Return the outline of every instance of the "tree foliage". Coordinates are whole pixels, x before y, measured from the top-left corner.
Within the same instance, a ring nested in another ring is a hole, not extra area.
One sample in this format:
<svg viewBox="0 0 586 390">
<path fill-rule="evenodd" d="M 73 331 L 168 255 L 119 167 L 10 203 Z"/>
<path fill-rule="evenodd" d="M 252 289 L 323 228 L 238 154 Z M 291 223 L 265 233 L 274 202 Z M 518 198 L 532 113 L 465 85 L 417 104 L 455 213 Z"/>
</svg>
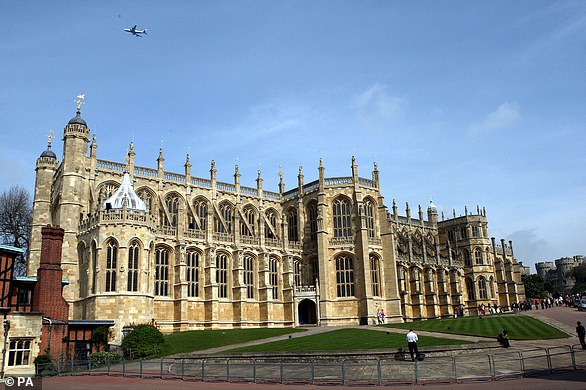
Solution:
<svg viewBox="0 0 586 390">
<path fill-rule="evenodd" d="M 571 270 L 571 275 L 575 280 L 575 285 L 573 289 L 572 289 L 574 293 L 586 292 L 586 265 L 579 265 Z"/>
<path fill-rule="evenodd" d="M 548 284 L 546 284 L 541 276 L 537 274 L 530 275 L 522 275 L 522 281 L 525 287 L 525 294 L 527 298 L 546 298 L 551 290 L 551 286 Z"/>
<path fill-rule="evenodd" d="M 32 222 L 32 201 L 29 192 L 24 188 L 20 186 L 14 186 L 0 194 L 0 239 L 3 244 L 7 244 L 19 248 L 23 248 L 27 253 L 29 244 Z M 26 255 L 17 260 L 15 273 L 22 274 L 26 272 Z"/>
<path fill-rule="evenodd" d="M 123 339 L 121 346 L 126 356 L 134 359 L 138 359 L 157 354 L 159 353 L 164 342 L 164 337 L 160 331 L 155 327 L 149 324 L 141 324 L 139 325 L 135 325 L 133 330 Z"/>
</svg>

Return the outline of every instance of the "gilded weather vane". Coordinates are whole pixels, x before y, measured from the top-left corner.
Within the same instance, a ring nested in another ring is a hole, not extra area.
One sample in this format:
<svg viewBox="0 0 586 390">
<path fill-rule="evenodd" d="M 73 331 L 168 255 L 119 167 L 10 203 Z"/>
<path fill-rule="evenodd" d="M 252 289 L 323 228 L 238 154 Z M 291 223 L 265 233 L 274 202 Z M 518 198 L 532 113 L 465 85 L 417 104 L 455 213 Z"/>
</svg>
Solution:
<svg viewBox="0 0 586 390">
<path fill-rule="evenodd" d="M 77 100 L 75 101 L 77 104 L 77 111 L 80 111 L 82 103 L 83 104 L 84 104 L 85 94 L 80 94 L 77 96 Z"/>
<path fill-rule="evenodd" d="M 54 130 L 52 129 L 50 129 L 49 133 L 51 133 L 47 136 L 48 140 L 48 146 L 50 149 L 52 142 L 52 141 Z"/>
</svg>

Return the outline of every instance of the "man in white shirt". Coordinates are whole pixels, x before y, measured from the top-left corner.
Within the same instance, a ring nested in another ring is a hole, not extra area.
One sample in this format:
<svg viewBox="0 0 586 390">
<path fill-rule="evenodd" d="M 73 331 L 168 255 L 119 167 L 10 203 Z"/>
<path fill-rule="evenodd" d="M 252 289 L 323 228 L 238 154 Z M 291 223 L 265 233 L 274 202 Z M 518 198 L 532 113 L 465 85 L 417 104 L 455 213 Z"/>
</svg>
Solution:
<svg viewBox="0 0 586 390">
<path fill-rule="evenodd" d="M 415 357 L 419 356 L 418 355 L 418 351 L 417 344 L 418 338 L 415 332 L 411 329 L 410 329 L 406 336 L 406 338 L 412 362 L 413 361 L 415 361 Z"/>
</svg>

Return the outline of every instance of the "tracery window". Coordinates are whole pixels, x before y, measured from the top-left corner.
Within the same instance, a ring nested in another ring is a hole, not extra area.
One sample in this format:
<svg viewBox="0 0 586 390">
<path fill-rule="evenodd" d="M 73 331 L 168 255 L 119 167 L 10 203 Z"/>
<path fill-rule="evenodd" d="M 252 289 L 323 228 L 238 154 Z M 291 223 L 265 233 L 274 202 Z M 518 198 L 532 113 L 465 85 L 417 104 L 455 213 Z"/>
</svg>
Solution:
<svg viewBox="0 0 586 390">
<path fill-rule="evenodd" d="M 244 209 L 243 214 L 246 223 L 243 221 L 241 221 L 241 227 L 240 231 L 241 235 L 245 236 L 249 236 L 251 237 L 255 236 L 255 212 L 253 208 L 249 207 Z"/>
<path fill-rule="evenodd" d="M 139 291 L 138 290 L 139 261 L 140 251 L 140 247 L 137 241 L 132 241 L 128 249 L 128 257 L 127 286 L 127 290 L 133 292 Z"/>
<path fill-rule="evenodd" d="M 293 262 L 294 272 L 294 281 L 296 286 L 300 286 L 302 285 L 301 276 L 301 265 L 299 259 L 295 259 Z"/>
<path fill-rule="evenodd" d="M 380 263 L 379 259 L 375 256 L 370 256 L 371 282 L 372 280 L 372 292 L 373 296 L 381 296 L 380 291 L 380 283 L 381 279 L 380 270 Z"/>
<path fill-rule="evenodd" d="M 366 225 L 369 239 L 370 238 L 374 238 L 375 236 L 375 226 L 374 207 L 373 203 L 369 200 L 367 200 L 364 205 L 364 207 L 366 218 Z"/>
<path fill-rule="evenodd" d="M 486 280 L 484 277 L 480 277 L 478 281 L 478 285 L 479 289 L 478 288 L 479 294 L 479 299 L 488 299 L 487 289 L 487 285 Z"/>
<path fill-rule="evenodd" d="M 145 189 L 141 189 L 137 194 L 145 204 L 147 208 L 147 211 L 150 212 L 153 210 L 153 196 L 150 191 L 149 191 Z"/>
<path fill-rule="evenodd" d="M 338 297 L 345 297 L 354 296 L 354 282 L 353 265 L 353 261 L 351 257 L 347 256 L 340 256 L 336 258 L 336 272 L 337 294 Z"/>
<path fill-rule="evenodd" d="M 278 266 L 278 260 L 275 258 L 271 257 L 270 259 L 269 257 L 269 275 L 270 283 L 272 291 L 272 296 L 274 300 L 279 299 L 279 289 Z"/>
<path fill-rule="evenodd" d="M 159 296 L 168 296 L 169 274 L 169 250 L 162 248 L 157 248 L 155 251 L 155 276 L 154 295 Z"/>
<path fill-rule="evenodd" d="M 472 225 L 472 237 L 476 238 L 479 237 L 479 227 L 474 225 L 473 227 Z"/>
<path fill-rule="evenodd" d="M 310 227 L 310 238 L 312 242 L 316 242 L 317 238 L 317 231 L 318 227 L 317 220 L 318 215 L 317 204 L 316 202 L 311 202 L 308 206 L 308 211 Z"/>
<path fill-rule="evenodd" d="M 163 221 L 164 226 L 177 227 L 178 217 L 179 201 L 179 197 L 175 196 L 168 196 L 165 200 L 165 206 L 168 212 L 169 220 L 165 214 Z"/>
<path fill-rule="evenodd" d="M 196 200 L 193 205 L 194 207 L 195 218 L 198 220 L 199 224 L 199 229 L 204 230 L 206 230 L 207 224 L 207 202 L 204 200 Z"/>
<path fill-rule="evenodd" d="M 347 238 L 352 236 L 351 221 L 351 216 L 350 203 L 346 199 L 340 198 L 334 201 L 333 206 L 333 214 L 334 236 L 336 238 Z"/>
<path fill-rule="evenodd" d="M 187 252 L 186 270 L 187 288 L 188 297 L 199 297 L 199 285 L 200 263 L 200 256 L 199 252 L 195 251 Z"/>
<path fill-rule="evenodd" d="M 288 237 L 289 241 L 299 241 L 298 232 L 298 221 L 297 210 L 293 209 L 290 209 L 287 215 L 288 231 Z"/>
<path fill-rule="evenodd" d="M 221 217 L 216 219 L 216 232 L 221 233 L 232 233 L 232 209 L 230 205 L 226 203 L 219 205 L 219 209 Z M 221 219 L 223 219 L 223 224 Z M 224 225 L 225 222 L 225 227 Z"/>
<path fill-rule="evenodd" d="M 254 293 L 255 289 L 254 282 L 254 260 L 252 256 L 245 255 L 243 259 L 244 273 L 244 283 L 246 287 L 247 295 L 247 299 L 254 299 Z"/>
<path fill-rule="evenodd" d="M 265 238 L 274 239 L 278 238 L 277 234 L 277 216 L 275 212 L 271 210 L 270 210 L 266 213 L 265 226 Z"/>
<path fill-rule="evenodd" d="M 464 261 L 466 266 L 472 266 L 472 263 L 470 253 L 468 250 L 464 249 L 463 251 Z"/>
<path fill-rule="evenodd" d="M 105 292 L 111 292 L 116 291 L 117 260 L 118 247 L 114 240 L 110 240 L 106 247 L 106 261 L 105 288 Z"/>
<path fill-rule="evenodd" d="M 475 261 L 476 265 L 482 265 L 483 263 L 483 253 L 481 249 L 479 248 L 478 247 L 475 251 Z"/>
<path fill-rule="evenodd" d="M 217 254 L 216 257 L 216 280 L 218 287 L 218 298 L 228 298 L 228 257 L 224 254 Z"/>
<path fill-rule="evenodd" d="M 476 297 L 474 285 L 473 281 L 469 278 L 466 278 L 466 286 L 469 300 L 476 300 Z"/>
</svg>

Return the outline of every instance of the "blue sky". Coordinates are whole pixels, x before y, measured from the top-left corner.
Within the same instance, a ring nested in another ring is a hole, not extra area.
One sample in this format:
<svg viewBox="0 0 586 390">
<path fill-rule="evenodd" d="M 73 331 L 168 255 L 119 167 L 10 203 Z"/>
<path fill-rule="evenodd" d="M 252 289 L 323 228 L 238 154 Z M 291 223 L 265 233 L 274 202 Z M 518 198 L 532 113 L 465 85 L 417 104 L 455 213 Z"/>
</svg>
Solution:
<svg viewBox="0 0 586 390">
<path fill-rule="evenodd" d="M 370 177 L 374 160 L 378 163 L 386 205 L 396 198 L 401 210 L 408 201 L 413 211 L 428 204 L 430 195 L 445 216 L 486 206 L 491 236 L 512 240 L 517 258 L 527 264 L 586 253 L 586 180 L 584 176 L 586 136 L 586 1 L 444 1 L 93 1 L 1 1 L 0 8 L 0 191 L 19 184 L 33 191 L 35 160 L 46 147 L 49 128 L 57 131 L 53 149 L 61 159 L 61 130 L 75 113 L 75 95 L 86 93 L 82 115 L 97 138 L 99 158 L 123 162 L 129 142 L 134 141 L 137 165 L 155 168 L 159 149 L 163 146 L 166 171 L 182 173 L 186 154 L 190 152 L 193 176 L 209 177 L 210 160 L 215 159 L 220 181 L 232 182 L 235 163 L 240 167 L 242 185 L 254 186 L 258 168 L 262 170 L 265 189 L 277 191 L 279 165 L 288 190 L 296 185 L 299 166 L 303 166 L 306 183 L 316 179 L 318 162 L 322 157 L 327 177 L 350 176 L 351 156 L 356 156 L 361 177 Z M 122 30 L 135 25 L 148 29 L 148 37 L 136 38 Z"/>
</svg>

